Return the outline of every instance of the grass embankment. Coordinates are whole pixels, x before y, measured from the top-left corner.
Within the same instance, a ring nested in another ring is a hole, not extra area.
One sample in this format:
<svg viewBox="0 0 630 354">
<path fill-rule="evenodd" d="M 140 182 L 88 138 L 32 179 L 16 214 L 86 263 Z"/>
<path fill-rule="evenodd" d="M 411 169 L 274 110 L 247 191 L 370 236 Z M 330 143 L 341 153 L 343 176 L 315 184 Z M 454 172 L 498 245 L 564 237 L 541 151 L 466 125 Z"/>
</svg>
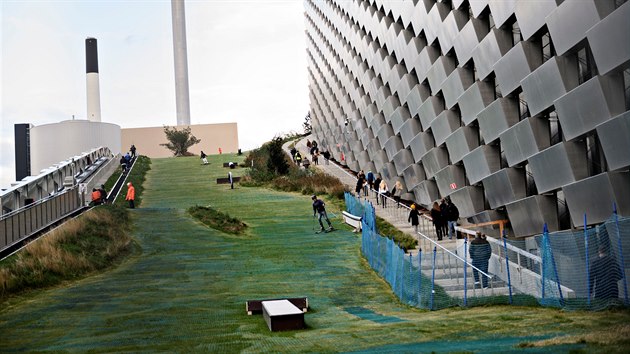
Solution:
<svg viewBox="0 0 630 354">
<path fill-rule="evenodd" d="M 209 207 L 197 206 L 187 208 L 187 212 L 196 219 L 212 228 L 229 234 L 240 235 L 244 233 L 247 228 L 247 224 L 222 212 Z"/>
<path fill-rule="evenodd" d="M 380 217 L 376 217 L 376 223 L 378 232 L 381 236 L 390 238 L 401 248 L 407 251 L 407 250 L 416 248 L 418 241 L 410 235 L 403 232 L 398 229 L 390 223 Z"/>
<path fill-rule="evenodd" d="M 30 243 L 23 249 L 14 255 L 0 262 L 0 302 L 4 302 L 8 297 L 33 290 L 57 285 L 64 281 L 77 279 L 94 272 L 103 270 L 111 267 L 133 251 L 132 242 L 129 232 L 130 228 L 129 214 L 126 209 L 112 206 L 101 206 L 85 213 L 77 218 L 71 220 L 42 237 Z"/>
</svg>

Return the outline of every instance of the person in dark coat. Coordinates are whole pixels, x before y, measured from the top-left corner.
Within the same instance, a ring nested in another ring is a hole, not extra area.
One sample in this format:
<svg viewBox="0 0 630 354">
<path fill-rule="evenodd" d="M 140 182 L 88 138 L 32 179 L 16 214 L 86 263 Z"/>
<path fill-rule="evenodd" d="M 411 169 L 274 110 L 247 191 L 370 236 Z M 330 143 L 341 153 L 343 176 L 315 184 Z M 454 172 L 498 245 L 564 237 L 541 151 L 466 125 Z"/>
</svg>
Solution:
<svg viewBox="0 0 630 354">
<path fill-rule="evenodd" d="M 430 212 L 433 224 L 435 228 L 437 237 L 437 240 L 440 241 L 443 239 L 443 225 L 442 212 L 438 203 L 434 202 L 433 206 Z"/>
<path fill-rule="evenodd" d="M 101 184 L 101 187 L 97 190 L 100 192 L 101 198 L 101 202 L 104 204 L 108 203 L 107 202 L 107 192 L 104 184 Z"/>
<path fill-rule="evenodd" d="M 488 288 L 488 277 L 482 275 L 476 270 L 478 269 L 487 274 L 488 272 L 488 265 L 492 252 L 491 247 L 489 243 L 486 239 L 481 237 L 481 233 L 477 232 L 473 241 L 471 241 L 469 249 L 469 254 L 472 261 L 472 265 L 476 268 L 473 268 L 473 274 L 475 281 L 475 285 L 480 285 L 479 277 L 482 276 L 482 284 L 484 288 Z"/>
<path fill-rule="evenodd" d="M 373 189 L 374 187 L 374 175 L 370 169 L 367 174 L 366 179 L 369 189 Z M 365 195 L 368 196 L 368 191 L 367 190 Z"/>
<path fill-rule="evenodd" d="M 381 182 L 382 180 L 380 176 L 381 175 L 377 175 L 376 179 L 374 181 L 374 188 L 377 194 L 377 199 L 376 197 L 377 205 L 379 205 L 380 194 L 379 196 L 378 191 Z"/>
<path fill-rule="evenodd" d="M 447 221 L 447 206 L 446 199 L 442 199 L 440 205 L 439 205 L 441 213 L 441 219 L 440 217 L 441 222 L 440 227 L 441 228 L 443 237 L 447 236 L 448 234 Z"/>
<path fill-rule="evenodd" d="M 446 220 L 447 221 L 448 235 L 449 239 L 453 239 L 452 238 L 455 233 L 455 227 L 459 218 L 459 213 L 458 209 L 453 202 L 449 199 L 447 199 Z"/>
<path fill-rule="evenodd" d="M 416 232 L 418 231 L 419 219 L 420 214 L 419 213 L 417 209 L 416 205 L 415 203 L 411 205 L 411 209 L 408 218 L 408 222 L 411 222 L 411 224 L 414 228 Z"/>
<path fill-rule="evenodd" d="M 322 155 L 323 156 L 325 160 L 325 164 L 328 165 L 329 163 L 329 162 L 331 155 L 329 151 L 327 150 L 323 152 Z"/>
<path fill-rule="evenodd" d="M 361 191 L 362 191 L 364 186 L 366 183 L 364 177 L 360 174 L 359 173 L 355 189 L 356 194 L 359 199 L 361 196 Z"/>
<path fill-rule="evenodd" d="M 599 250 L 598 257 L 591 263 L 589 277 L 590 290 L 594 299 L 613 299 L 618 298 L 618 281 L 622 279 L 622 274 L 618 263 L 615 258 L 608 254 L 606 247 L 600 247 Z"/>
<path fill-rule="evenodd" d="M 312 195 L 311 199 L 313 200 L 312 206 L 313 208 L 313 216 L 318 215 L 318 219 L 320 226 L 319 232 L 324 231 L 324 226 L 322 220 L 324 218 L 328 225 L 328 231 L 332 231 L 333 227 L 327 215 L 325 207 L 325 203 L 320 199 L 318 199 L 316 195 Z"/>
</svg>

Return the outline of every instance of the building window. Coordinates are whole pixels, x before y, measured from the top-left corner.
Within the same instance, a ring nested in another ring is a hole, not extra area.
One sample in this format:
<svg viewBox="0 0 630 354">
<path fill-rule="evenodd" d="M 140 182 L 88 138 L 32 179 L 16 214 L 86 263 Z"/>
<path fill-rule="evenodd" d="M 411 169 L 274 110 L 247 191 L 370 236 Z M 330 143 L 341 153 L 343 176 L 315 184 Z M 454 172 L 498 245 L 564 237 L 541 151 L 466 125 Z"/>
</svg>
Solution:
<svg viewBox="0 0 630 354">
<path fill-rule="evenodd" d="M 587 149 L 586 154 L 587 165 L 589 176 L 594 176 L 607 171 L 607 168 L 600 142 L 596 134 L 593 134 L 586 137 L 586 145 Z"/>
<path fill-rule="evenodd" d="M 594 60 L 589 46 L 587 45 L 576 53 L 578 64 L 578 73 L 579 85 L 587 81 L 596 75 L 597 73 Z"/>
<path fill-rule="evenodd" d="M 630 69 L 627 69 L 623 71 L 624 90 L 625 96 L 625 108 L 626 110 L 630 110 Z"/>
<path fill-rule="evenodd" d="M 559 143 L 563 141 L 563 135 L 561 126 L 555 111 L 553 111 L 548 114 L 549 129 L 550 145 L 554 145 Z"/>
<path fill-rule="evenodd" d="M 524 92 L 521 91 L 518 95 L 518 107 L 519 121 L 523 121 L 522 120 L 527 118 L 530 114 L 529 113 L 528 106 L 524 96 Z"/>
</svg>

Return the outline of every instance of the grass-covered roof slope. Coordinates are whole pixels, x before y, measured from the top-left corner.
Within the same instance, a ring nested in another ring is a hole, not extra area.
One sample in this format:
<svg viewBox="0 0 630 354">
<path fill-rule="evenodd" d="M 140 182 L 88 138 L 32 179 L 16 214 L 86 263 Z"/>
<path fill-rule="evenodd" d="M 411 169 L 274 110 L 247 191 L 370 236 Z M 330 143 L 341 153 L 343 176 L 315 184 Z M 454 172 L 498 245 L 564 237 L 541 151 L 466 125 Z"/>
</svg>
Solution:
<svg viewBox="0 0 630 354">
<path fill-rule="evenodd" d="M 221 163 L 240 159 L 233 155 L 210 156 L 210 165 L 205 166 L 195 157 L 155 159 L 147 176 L 142 207 L 132 211 L 135 238 L 142 251 L 112 271 L 33 296 L 0 311 L 0 352 L 18 351 L 131 352 L 275 352 L 447 352 L 524 350 L 558 352 L 573 350 L 621 352 L 628 348 L 628 325 L 630 318 L 627 312 L 609 311 L 604 313 L 566 312 L 548 308 L 499 306 L 429 312 L 402 305 L 392 293 L 388 285 L 371 270 L 360 255 L 360 237 L 341 225 L 339 217 L 331 220 L 340 230 L 325 234 L 315 234 L 316 225 L 309 196 L 254 187 L 216 185 L 216 178 L 228 176 Z M 305 315 L 307 328 L 301 331 L 270 332 L 261 315 L 247 316 L 245 309 L 246 300 L 302 296 L 309 297 L 310 310 Z M 195 205 L 210 206 L 248 224 L 248 237 L 236 237 L 202 225 L 187 213 L 185 209 Z M 232 171 L 236 177 L 244 171 L 240 167 Z M 340 216 L 340 211 L 331 205 L 331 213 Z"/>
</svg>

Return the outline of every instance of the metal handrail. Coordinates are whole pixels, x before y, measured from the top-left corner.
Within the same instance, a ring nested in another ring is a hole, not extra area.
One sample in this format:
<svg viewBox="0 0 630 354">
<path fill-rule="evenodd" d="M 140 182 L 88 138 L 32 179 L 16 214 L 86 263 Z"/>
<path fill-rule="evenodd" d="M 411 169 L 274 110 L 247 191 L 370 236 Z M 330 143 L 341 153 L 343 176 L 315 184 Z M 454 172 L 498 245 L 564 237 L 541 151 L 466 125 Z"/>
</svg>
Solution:
<svg viewBox="0 0 630 354">
<path fill-rule="evenodd" d="M 467 261 L 438 243 L 420 232 L 416 233 L 421 236 L 430 242 L 435 246 L 439 247 L 442 251 L 446 251 L 447 253 L 463 262 L 483 275 L 491 279 L 493 277 L 492 276 L 484 272 Z"/>
</svg>

